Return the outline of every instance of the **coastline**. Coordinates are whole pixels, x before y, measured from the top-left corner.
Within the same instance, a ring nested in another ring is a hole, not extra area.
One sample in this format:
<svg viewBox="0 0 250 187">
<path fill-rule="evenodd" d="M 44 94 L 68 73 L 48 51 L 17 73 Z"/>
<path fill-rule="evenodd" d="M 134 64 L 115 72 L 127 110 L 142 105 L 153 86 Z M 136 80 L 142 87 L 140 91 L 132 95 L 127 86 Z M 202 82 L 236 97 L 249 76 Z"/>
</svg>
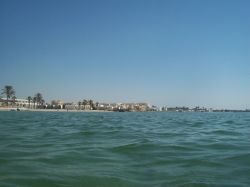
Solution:
<svg viewBox="0 0 250 187">
<path fill-rule="evenodd" d="M 8 107 L 0 107 L 0 112 L 14 112 L 12 111 L 20 112 L 18 111 L 25 112 L 70 112 L 79 113 L 83 112 L 88 113 L 102 113 L 113 112 L 117 112 L 119 111 L 101 110 L 79 110 L 75 109 L 71 110 L 63 109 L 32 109 L 26 108 Z M 175 112 L 182 113 L 193 113 L 191 112 L 200 113 L 211 113 L 215 112 L 219 113 L 230 112 L 250 112 L 250 110 L 216 110 L 212 111 L 153 111 L 156 112 L 166 112 L 171 113 Z M 129 111 L 132 112 L 151 112 L 149 111 Z"/>
<path fill-rule="evenodd" d="M 113 111 L 97 110 L 75 110 L 59 109 L 34 109 L 20 108 L 20 111 L 31 112 L 113 112 Z M 17 111 L 17 108 L 13 107 L 14 108 L 4 108 L 0 107 L 0 111 Z"/>
</svg>

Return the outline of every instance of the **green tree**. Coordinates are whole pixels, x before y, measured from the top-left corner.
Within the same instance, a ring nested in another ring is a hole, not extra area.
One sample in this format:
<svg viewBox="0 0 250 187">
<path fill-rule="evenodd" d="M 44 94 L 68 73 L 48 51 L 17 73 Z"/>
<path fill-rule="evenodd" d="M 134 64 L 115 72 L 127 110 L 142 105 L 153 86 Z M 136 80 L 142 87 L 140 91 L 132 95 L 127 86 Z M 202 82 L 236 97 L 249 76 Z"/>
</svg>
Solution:
<svg viewBox="0 0 250 187">
<path fill-rule="evenodd" d="M 35 105 L 37 101 L 36 95 L 34 98 L 33 96 L 33 108 L 35 108 Z"/>
<path fill-rule="evenodd" d="M 45 105 L 45 100 L 43 98 L 41 101 L 41 105 L 43 109 L 45 108 L 44 103 Z"/>
<path fill-rule="evenodd" d="M 13 96 L 15 96 L 15 91 L 13 87 L 9 85 L 7 85 L 1 90 L 3 91 L 2 94 L 5 94 L 7 99 L 7 102 L 6 100 L 7 103 L 7 107 L 8 105 L 9 99 Z"/>
<path fill-rule="evenodd" d="M 78 107 L 79 111 L 81 108 L 81 104 L 82 104 L 80 100 L 78 103 Z"/>
<path fill-rule="evenodd" d="M 88 102 L 85 98 L 82 103 L 82 104 L 84 107 L 85 110 L 85 106 L 89 103 Z"/>
<path fill-rule="evenodd" d="M 14 95 L 12 98 L 12 107 L 15 103 L 16 105 L 16 97 Z"/>
<path fill-rule="evenodd" d="M 32 98 L 33 97 L 29 96 L 27 98 L 29 104 L 29 108 L 30 108 L 30 104 L 32 100 Z"/>
<path fill-rule="evenodd" d="M 96 102 L 95 105 L 94 110 L 97 110 L 99 105 L 99 102 Z"/>
<path fill-rule="evenodd" d="M 43 97 L 41 93 L 37 93 L 36 95 L 35 93 L 36 101 L 38 106 L 41 107 L 42 103 Z"/>
<path fill-rule="evenodd" d="M 94 108 L 94 104 L 93 100 L 90 100 L 88 101 L 91 108 L 92 110 Z"/>
</svg>

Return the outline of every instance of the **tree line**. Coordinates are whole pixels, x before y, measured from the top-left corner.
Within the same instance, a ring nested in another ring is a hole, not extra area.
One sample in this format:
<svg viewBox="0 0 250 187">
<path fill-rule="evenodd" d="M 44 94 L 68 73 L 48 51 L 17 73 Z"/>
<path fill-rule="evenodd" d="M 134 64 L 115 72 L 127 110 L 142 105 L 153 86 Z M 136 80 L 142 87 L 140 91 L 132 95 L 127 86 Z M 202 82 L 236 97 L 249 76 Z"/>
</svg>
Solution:
<svg viewBox="0 0 250 187">
<path fill-rule="evenodd" d="M 97 102 L 95 102 L 92 100 L 91 99 L 89 100 L 84 99 L 83 101 L 79 101 L 78 104 L 78 108 L 80 109 L 82 105 L 84 108 L 84 110 L 86 106 L 91 106 L 89 107 L 93 110 L 96 110 L 98 106 L 99 103 Z"/>
<path fill-rule="evenodd" d="M 15 88 L 14 90 L 13 86 L 9 85 L 5 85 L 3 89 L 2 88 L 2 93 L 0 93 L 6 96 L 6 98 L 5 102 L 6 106 L 9 106 L 9 103 L 15 104 L 16 102 L 16 98 L 15 93 L 16 95 Z M 33 108 L 37 107 L 38 108 L 44 108 L 45 102 L 41 93 L 37 93 L 33 96 L 35 97 L 29 96 L 27 98 L 29 106 L 29 108 L 31 108 L 33 104 Z"/>
</svg>

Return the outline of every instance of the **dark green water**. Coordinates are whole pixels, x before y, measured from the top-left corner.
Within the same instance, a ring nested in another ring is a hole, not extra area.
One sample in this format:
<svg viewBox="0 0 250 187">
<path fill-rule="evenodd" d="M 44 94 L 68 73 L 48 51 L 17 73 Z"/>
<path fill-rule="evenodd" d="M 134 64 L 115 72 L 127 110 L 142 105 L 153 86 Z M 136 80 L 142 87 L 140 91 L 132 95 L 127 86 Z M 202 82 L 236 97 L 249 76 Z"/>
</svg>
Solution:
<svg viewBox="0 0 250 187">
<path fill-rule="evenodd" d="M 235 186 L 250 187 L 250 113 L 70 113 L 0 112 L 0 187 L 54 187 L 58 186 L 67 187 L 123 187 L 192 186 Z"/>
</svg>

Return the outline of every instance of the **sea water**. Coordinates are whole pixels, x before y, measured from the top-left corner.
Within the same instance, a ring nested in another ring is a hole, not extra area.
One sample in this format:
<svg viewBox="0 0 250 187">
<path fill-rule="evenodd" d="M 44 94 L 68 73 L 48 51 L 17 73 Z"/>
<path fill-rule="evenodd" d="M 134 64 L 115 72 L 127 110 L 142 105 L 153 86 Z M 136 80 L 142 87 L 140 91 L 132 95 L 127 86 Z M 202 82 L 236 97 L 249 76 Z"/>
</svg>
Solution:
<svg viewBox="0 0 250 187">
<path fill-rule="evenodd" d="M 141 113 L 108 113 L 32 112 L 0 112 L 0 187 L 7 187 L 98 187 L 138 187 L 191 186 L 229 186 L 250 187 L 250 113 L 169 113 L 165 112 Z"/>
</svg>

